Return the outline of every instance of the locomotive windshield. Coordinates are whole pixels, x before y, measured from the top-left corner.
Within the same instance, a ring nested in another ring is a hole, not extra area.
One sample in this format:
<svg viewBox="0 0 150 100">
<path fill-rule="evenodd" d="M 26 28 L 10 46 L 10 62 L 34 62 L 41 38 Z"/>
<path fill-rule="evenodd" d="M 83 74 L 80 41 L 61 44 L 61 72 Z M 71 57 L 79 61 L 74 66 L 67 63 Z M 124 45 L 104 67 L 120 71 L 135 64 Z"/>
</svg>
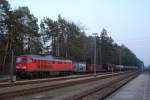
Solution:
<svg viewBox="0 0 150 100">
<path fill-rule="evenodd" d="M 16 62 L 18 63 L 21 62 L 31 62 L 32 60 L 28 58 L 17 58 Z"/>
</svg>

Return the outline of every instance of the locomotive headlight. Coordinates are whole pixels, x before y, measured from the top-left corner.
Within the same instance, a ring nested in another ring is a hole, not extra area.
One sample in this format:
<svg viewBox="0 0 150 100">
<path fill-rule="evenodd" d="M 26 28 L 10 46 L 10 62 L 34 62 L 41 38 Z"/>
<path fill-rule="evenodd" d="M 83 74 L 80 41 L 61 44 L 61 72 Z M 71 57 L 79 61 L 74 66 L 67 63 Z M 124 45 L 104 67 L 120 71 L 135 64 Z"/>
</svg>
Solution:
<svg viewBox="0 0 150 100">
<path fill-rule="evenodd" d="M 16 66 L 16 68 L 21 69 L 26 69 L 28 67 L 24 66 Z"/>
<path fill-rule="evenodd" d="M 20 66 L 16 66 L 16 68 L 20 68 Z"/>
<path fill-rule="evenodd" d="M 27 67 L 26 66 L 22 66 L 22 69 L 26 69 Z"/>
</svg>

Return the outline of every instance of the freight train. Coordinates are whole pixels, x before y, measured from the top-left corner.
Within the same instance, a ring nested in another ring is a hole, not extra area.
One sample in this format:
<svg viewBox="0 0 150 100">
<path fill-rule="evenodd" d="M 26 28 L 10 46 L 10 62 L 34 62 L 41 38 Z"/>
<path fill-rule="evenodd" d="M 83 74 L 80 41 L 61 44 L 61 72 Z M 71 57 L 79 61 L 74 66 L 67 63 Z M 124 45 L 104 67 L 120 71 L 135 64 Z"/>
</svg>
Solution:
<svg viewBox="0 0 150 100">
<path fill-rule="evenodd" d="M 55 75 L 69 75 L 75 73 L 88 73 L 93 72 L 94 68 L 94 64 L 88 64 L 81 62 L 75 62 L 71 60 L 56 58 L 58 57 L 50 56 L 51 55 L 47 56 L 33 55 L 20 55 L 22 56 L 18 56 L 16 60 L 16 72 L 17 76 L 22 77 L 34 77 Z M 96 65 L 96 71 L 99 72 L 110 71 L 111 69 L 112 68 L 115 70 L 115 67 L 112 67 L 111 66 L 113 65 L 109 65 L 108 69 L 104 68 L 100 65 Z M 117 71 L 118 67 L 116 67 L 116 68 Z"/>
</svg>

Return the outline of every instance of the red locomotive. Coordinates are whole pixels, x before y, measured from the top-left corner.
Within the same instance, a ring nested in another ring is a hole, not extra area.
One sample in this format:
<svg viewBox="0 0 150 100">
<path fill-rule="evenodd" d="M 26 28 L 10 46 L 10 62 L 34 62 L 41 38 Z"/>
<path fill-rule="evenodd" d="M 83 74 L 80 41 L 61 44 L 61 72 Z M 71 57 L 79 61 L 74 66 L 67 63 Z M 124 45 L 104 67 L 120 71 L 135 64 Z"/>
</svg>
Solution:
<svg viewBox="0 0 150 100">
<path fill-rule="evenodd" d="M 66 60 L 58 59 L 52 56 L 47 56 L 31 55 L 21 55 L 23 56 L 18 56 L 16 62 L 16 70 L 18 75 L 20 76 L 31 75 L 29 76 L 33 75 L 36 76 L 40 74 L 41 76 L 41 74 L 44 75 L 42 74 L 46 75 L 51 74 L 53 75 L 62 73 L 60 74 L 70 74 L 73 70 L 73 64 L 71 60 Z"/>
</svg>

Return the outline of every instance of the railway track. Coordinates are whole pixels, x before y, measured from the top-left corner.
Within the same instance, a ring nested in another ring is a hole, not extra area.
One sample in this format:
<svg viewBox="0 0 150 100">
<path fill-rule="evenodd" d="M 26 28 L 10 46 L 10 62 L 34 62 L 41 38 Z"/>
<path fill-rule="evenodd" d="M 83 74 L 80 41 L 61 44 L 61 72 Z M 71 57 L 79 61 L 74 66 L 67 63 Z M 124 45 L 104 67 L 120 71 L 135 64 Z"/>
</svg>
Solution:
<svg viewBox="0 0 150 100">
<path fill-rule="evenodd" d="M 103 100 L 112 93 L 124 85 L 129 81 L 136 77 L 138 74 L 139 73 L 132 73 L 125 75 L 121 75 L 120 77 L 112 79 L 113 80 L 108 81 L 105 83 L 98 86 L 94 88 L 83 92 L 79 94 L 76 94 L 70 97 L 64 99 L 67 100 Z"/>
<path fill-rule="evenodd" d="M 112 77 L 113 76 L 123 75 L 127 73 L 134 73 L 132 72 L 123 72 L 119 73 L 116 73 L 104 75 L 97 75 L 97 77 L 94 77 L 92 76 L 79 78 L 60 80 L 41 83 L 35 83 L 31 85 L 32 84 L 21 85 L 17 85 L 10 87 L 1 88 L 0 91 L 0 99 L 8 98 L 22 95 L 26 95 L 30 94 L 37 93 L 45 91 L 57 89 L 65 87 L 73 86 L 74 85 L 86 83 L 94 81 L 103 79 Z"/>
<path fill-rule="evenodd" d="M 73 79 L 85 77 L 93 76 L 93 74 L 85 74 L 83 75 L 73 75 L 69 76 L 57 77 L 47 78 L 41 79 L 43 78 L 39 79 L 32 79 L 28 80 L 28 79 L 23 80 L 19 80 L 15 82 L 12 84 L 9 82 L 7 81 L 9 80 L 6 80 L 0 81 L 0 88 L 11 86 L 23 85 L 30 84 L 34 84 L 46 82 L 53 81 L 57 81 L 64 80 Z M 103 75 L 111 73 L 112 72 L 109 72 L 105 73 L 99 73 L 96 75 Z"/>
</svg>

